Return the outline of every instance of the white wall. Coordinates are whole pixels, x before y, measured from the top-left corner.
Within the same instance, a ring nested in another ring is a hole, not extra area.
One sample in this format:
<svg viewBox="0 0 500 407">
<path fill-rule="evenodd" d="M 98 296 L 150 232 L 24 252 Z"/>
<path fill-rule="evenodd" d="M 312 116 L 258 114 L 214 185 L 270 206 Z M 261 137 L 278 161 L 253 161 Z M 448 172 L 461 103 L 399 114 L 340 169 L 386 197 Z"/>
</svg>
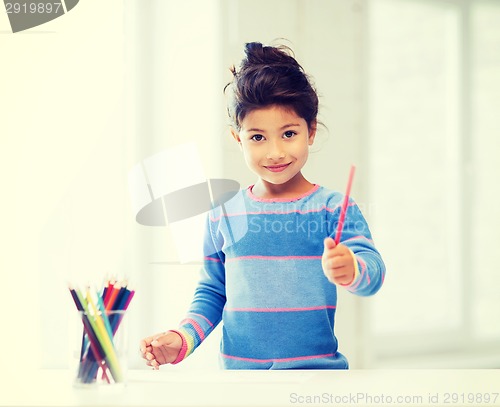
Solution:
<svg viewBox="0 0 500 407">
<path fill-rule="evenodd" d="M 123 1 L 84 1 L 66 15 L 47 24 L 28 31 L 12 34 L 5 13 L 0 13 L 0 48 L 2 56 L 0 67 L 0 155 L 2 195 L 1 268 L 4 281 L 1 295 L 2 363 L 19 369 L 44 364 L 59 366 L 66 360 L 67 344 L 67 321 L 73 310 L 66 283 L 70 281 L 100 282 L 104 275 L 119 270 L 127 273 L 128 228 L 125 221 L 129 216 L 127 187 L 123 175 L 128 169 L 124 158 L 127 146 L 124 123 L 124 78 Z"/>
</svg>

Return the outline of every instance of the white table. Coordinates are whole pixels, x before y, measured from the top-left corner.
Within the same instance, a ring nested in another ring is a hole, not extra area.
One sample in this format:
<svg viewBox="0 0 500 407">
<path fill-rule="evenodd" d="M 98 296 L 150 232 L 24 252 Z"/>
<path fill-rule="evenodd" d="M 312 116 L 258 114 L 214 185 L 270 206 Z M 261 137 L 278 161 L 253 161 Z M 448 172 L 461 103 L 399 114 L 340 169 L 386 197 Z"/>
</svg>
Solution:
<svg viewBox="0 0 500 407">
<path fill-rule="evenodd" d="M 500 370 L 365 370 L 331 371 L 180 371 L 171 369 L 162 371 L 144 370 L 129 371 L 127 384 L 84 389 L 74 387 L 72 374 L 65 370 L 43 370 L 25 373 L 22 377 L 4 377 L 0 397 L 0 405 L 5 406 L 216 406 L 313 406 L 364 405 L 389 406 L 500 406 Z"/>
</svg>

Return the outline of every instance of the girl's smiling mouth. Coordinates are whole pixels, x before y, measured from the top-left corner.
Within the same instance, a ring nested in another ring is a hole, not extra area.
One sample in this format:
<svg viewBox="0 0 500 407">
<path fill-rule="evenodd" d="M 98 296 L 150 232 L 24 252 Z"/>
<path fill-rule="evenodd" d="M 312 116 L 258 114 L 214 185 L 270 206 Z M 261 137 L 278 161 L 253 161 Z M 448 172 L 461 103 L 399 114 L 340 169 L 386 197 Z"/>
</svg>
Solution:
<svg viewBox="0 0 500 407">
<path fill-rule="evenodd" d="M 265 166 L 266 170 L 267 169 L 273 172 L 280 172 L 285 170 L 291 163 L 288 163 L 286 164 L 275 165 Z"/>
</svg>

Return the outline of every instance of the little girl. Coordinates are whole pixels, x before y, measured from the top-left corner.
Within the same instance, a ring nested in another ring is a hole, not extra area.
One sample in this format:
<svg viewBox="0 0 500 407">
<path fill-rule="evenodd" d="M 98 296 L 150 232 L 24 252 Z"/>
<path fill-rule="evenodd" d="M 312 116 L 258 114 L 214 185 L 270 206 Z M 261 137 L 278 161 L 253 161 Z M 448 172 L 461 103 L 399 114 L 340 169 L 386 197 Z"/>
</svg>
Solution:
<svg viewBox="0 0 500 407">
<path fill-rule="evenodd" d="M 177 364 L 189 356 L 222 320 L 224 326 L 219 358 L 225 369 L 348 369 L 348 361 L 337 349 L 334 325 L 338 289 L 344 289 L 354 294 L 364 296 L 375 294 L 383 283 L 385 272 L 383 260 L 374 246 L 368 226 L 357 205 L 350 199 L 340 244 L 336 245 L 333 239 L 337 226 L 343 195 L 306 180 L 301 171 L 307 160 L 309 147 L 313 144 L 317 127 L 318 97 L 306 74 L 287 48 L 266 46 L 259 43 L 248 43 L 245 50 L 246 56 L 238 70 L 231 69 L 235 79 L 226 87 L 231 97 L 228 110 L 232 123 L 232 135 L 241 148 L 247 165 L 258 177 L 256 183 L 241 191 L 225 205 L 212 210 L 207 219 L 202 275 L 186 317 L 177 329 L 148 337 L 141 341 L 141 351 L 148 364 L 156 369 L 167 363 Z"/>
</svg>

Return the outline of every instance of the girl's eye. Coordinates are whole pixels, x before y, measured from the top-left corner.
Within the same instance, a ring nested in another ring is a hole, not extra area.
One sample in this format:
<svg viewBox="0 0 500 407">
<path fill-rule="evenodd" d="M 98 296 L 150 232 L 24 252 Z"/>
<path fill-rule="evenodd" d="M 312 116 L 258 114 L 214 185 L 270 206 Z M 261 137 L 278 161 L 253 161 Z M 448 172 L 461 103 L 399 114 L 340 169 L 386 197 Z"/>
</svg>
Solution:
<svg viewBox="0 0 500 407">
<path fill-rule="evenodd" d="M 287 131 L 284 133 L 284 137 L 288 139 L 293 137 L 293 136 L 297 134 L 293 131 Z"/>
<path fill-rule="evenodd" d="M 265 138 L 262 135 L 258 134 L 254 135 L 251 138 L 251 140 L 256 141 L 261 141 Z"/>
</svg>

